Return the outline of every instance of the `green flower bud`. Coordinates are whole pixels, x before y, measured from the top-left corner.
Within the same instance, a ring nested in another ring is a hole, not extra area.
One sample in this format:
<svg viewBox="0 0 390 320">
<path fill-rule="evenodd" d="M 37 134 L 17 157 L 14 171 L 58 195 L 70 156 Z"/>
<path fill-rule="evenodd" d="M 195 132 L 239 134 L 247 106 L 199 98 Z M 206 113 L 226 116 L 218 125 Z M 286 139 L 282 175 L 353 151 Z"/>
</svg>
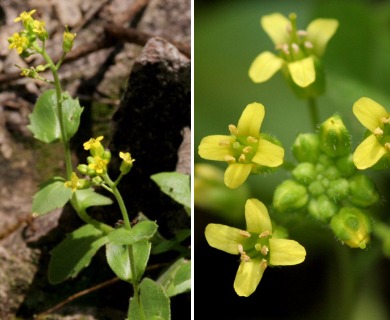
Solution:
<svg viewBox="0 0 390 320">
<path fill-rule="evenodd" d="M 309 203 L 308 210 L 309 214 L 318 220 L 322 222 L 326 222 L 332 217 L 336 214 L 338 209 L 334 202 L 329 199 L 326 195 L 321 195 L 316 199 L 312 199 Z"/>
<path fill-rule="evenodd" d="M 343 178 L 340 178 L 333 181 L 331 181 L 326 191 L 326 192 L 330 199 L 334 201 L 339 201 L 344 199 L 348 196 L 349 192 L 349 184 L 347 180 Z"/>
<path fill-rule="evenodd" d="M 319 131 L 320 145 L 321 150 L 327 154 L 328 156 L 333 158 L 347 155 L 351 149 L 351 137 L 349 133 L 341 119 L 339 115 L 336 114 L 321 124 Z"/>
<path fill-rule="evenodd" d="M 366 215 L 360 210 L 356 208 L 350 207 L 345 207 L 340 210 L 338 214 L 333 217 L 330 224 L 331 228 L 338 239 L 352 248 L 359 248 L 364 249 L 370 240 L 371 223 Z"/>
<path fill-rule="evenodd" d="M 349 192 L 350 194 L 349 201 L 353 204 L 359 207 L 365 208 L 371 206 L 375 204 L 379 201 L 379 195 L 373 182 L 370 178 L 365 175 L 361 174 L 357 174 L 349 179 Z"/>
<path fill-rule="evenodd" d="M 310 183 L 314 181 L 317 175 L 314 164 L 308 162 L 304 162 L 297 165 L 292 172 L 292 174 L 296 179 L 296 180 L 305 185 L 309 185 Z"/>
<path fill-rule="evenodd" d="M 101 158 L 109 161 L 111 160 L 111 152 L 108 150 L 104 150 L 103 154 L 102 154 Z"/>
<path fill-rule="evenodd" d="M 309 185 L 308 189 L 311 195 L 315 197 L 321 196 L 320 195 L 325 193 L 325 188 L 322 182 L 318 180 L 316 180 Z"/>
<path fill-rule="evenodd" d="M 334 180 L 340 177 L 340 173 L 335 166 L 331 166 L 327 168 L 326 168 L 323 174 L 326 178 L 330 180 Z"/>
<path fill-rule="evenodd" d="M 103 179 L 99 176 L 95 176 L 91 181 L 93 185 L 100 185 L 103 181 Z"/>
<path fill-rule="evenodd" d="M 66 54 L 67 53 L 72 49 L 74 43 L 74 39 L 76 36 L 76 34 L 74 33 L 69 32 L 67 28 L 66 30 L 63 34 L 63 45 L 62 43 L 63 50 Z"/>
<path fill-rule="evenodd" d="M 273 204 L 276 210 L 280 212 L 284 212 L 297 210 L 303 208 L 307 203 L 308 199 L 308 195 L 306 187 L 292 180 L 286 180 L 276 188 L 274 195 Z"/>
<path fill-rule="evenodd" d="M 307 162 L 316 163 L 318 159 L 320 152 L 319 143 L 319 139 L 317 134 L 305 133 L 307 134 L 299 134 L 295 140 L 292 149 L 293 154 L 296 159 L 300 162 Z"/>
<path fill-rule="evenodd" d="M 89 174 L 88 173 L 88 166 L 85 164 L 81 164 L 77 166 L 78 171 L 82 174 L 85 175 Z"/>
<path fill-rule="evenodd" d="M 347 155 L 347 156 L 337 159 L 336 164 L 337 169 L 338 169 L 342 176 L 347 177 L 349 177 L 356 173 L 357 169 L 353 162 L 353 155 L 351 154 Z"/>
</svg>

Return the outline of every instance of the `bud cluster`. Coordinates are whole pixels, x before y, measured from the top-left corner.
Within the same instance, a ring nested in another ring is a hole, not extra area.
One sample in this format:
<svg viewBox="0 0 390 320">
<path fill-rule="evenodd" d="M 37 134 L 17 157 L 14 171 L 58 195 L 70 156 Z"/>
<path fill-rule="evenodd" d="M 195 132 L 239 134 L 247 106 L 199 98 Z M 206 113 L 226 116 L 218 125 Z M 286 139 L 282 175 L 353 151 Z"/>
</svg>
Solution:
<svg viewBox="0 0 390 320">
<path fill-rule="evenodd" d="M 371 226 L 365 210 L 378 203 L 380 197 L 371 178 L 357 171 L 352 159 L 350 135 L 339 116 L 335 115 L 321 124 L 318 134 L 299 134 L 294 143 L 292 151 L 298 163 L 292 171 L 292 178 L 279 185 L 274 193 L 273 205 L 278 212 L 288 212 L 300 210 L 306 210 L 310 216 L 323 223 L 329 224 L 338 239 L 351 247 L 357 247 L 364 248 L 369 241 Z"/>
</svg>

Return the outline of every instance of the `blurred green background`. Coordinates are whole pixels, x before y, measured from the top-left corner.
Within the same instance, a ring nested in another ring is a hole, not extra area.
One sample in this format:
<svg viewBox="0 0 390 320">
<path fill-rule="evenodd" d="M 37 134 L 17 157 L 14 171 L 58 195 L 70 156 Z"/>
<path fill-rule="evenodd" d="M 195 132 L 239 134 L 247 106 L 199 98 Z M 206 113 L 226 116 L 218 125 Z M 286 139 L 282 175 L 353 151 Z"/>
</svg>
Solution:
<svg viewBox="0 0 390 320">
<path fill-rule="evenodd" d="M 306 102 L 295 98 L 279 72 L 264 84 L 253 84 L 247 75 L 252 60 L 262 51 L 273 51 L 274 45 L 260 26 L 260 16 L 276 12 L 287 15 L 291 12 L 298 14 L 298 29 L 305 29 L 314 18 L 335 18 L 339 20 L 339 29 L 329 43 L 323 59 L 327 78 L 327 93 L 318 99 L 320 116 L 322 121 L 338 111 L 353 136 L 353 148 L 362 140 L 364 129 L 352 113 L 352 104 L 362 96 L 370 97 L 390 110 L 390 1 L 348 0 L 302 0 L 204 1 L 194 0 L 194 147 L 195 163 L 212 163 L 198 158 L 197 148 L 201 139 L 205 136 L 213 134 L 228 134 L 227 124 L 236 124 L 245 106 L 254 101 L 264 104 L 266 113 L 261 131 L 275 135 L 282 143 L 286 151 L 286 160 L 292 160 L 290 149 L 297 133 L 312 131 Z M 360 279 L 351 295 L 354 319 L 380 320 L 390 318 L 390 262 L 381 255 L 381 244 L 374 239 L 369 250 L 349 249 L 336 242 L 331 232 L 326 228 L 317 224 L 300 226 L 290 231 L 291 237 L 298 240 L 306 247 L 308 255 L 305 263 L 298 266 L 282 268 L 268 268 L 255 294 L 248 298 L 237 297 L 233 289 L 233 283 L 238 263 L 238 258 L 208 247 L 204 237 L 204 227 L 211 222 L 238 226 L 243 223 L 242 219 L 219 214 L 195 208 L 195 319 L 338 319 L 346 293 L 340 286 L 348 286 L 347 280 L 343 278 L 340 269 L 348 268 Z M 248 180 L 249 196 L 257 198 L 270 206 L 274 189 L 289 174 L 280 169 L 277 173 L 263 176 L 251 176 Z M 388 202 L 390 176 L 388 170 L 384 172 L 368 172 L 374 179 L 383 198 L 382 206 L 375 208 L 376 214 L 388 222 L 390 214 Z M 350 255 L 354 264 L 349 266 L 342 262 L 345 255 Z M 221 168 L 226 168 L 226 164 L 214 162 Z M 243 205 L 239 217 L 243 216 Z"/>
</svg>

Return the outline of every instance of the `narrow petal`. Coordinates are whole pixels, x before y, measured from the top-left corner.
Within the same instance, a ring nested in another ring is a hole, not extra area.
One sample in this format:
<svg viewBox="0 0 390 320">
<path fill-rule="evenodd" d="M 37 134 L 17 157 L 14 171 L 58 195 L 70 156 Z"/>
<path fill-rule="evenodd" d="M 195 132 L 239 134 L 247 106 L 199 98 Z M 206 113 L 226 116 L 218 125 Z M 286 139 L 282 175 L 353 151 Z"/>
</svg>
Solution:
<svg viewBox="0 0 390 320">
<path fill-rule="evenodd" d="M 261 266 L 261 262 L 258 260 L 253 260 L 249 262 L 241 262 L 235 278 L 234 284 L 234 288 L 236 292 L 239 296 L 243 296 L 247 297 L 251 295 L 256 289 L 263 275 L 265 268 Z"/>
<path fill-rule="evenodd" d="M 276 266 L 281 265 L 295 265 L 300 263 L 305 260 L 306 252 L 305 248 L 297 242 L 293 240 L 281 239 L 276 239 L 272 238 L 269 240 L 270 246 L 270 265 Z"/>
<path fill-rule="evenodd" d="M 251 164 L 234 163 L 229 165 L 225 172 L 224 179 L 225 185 L 230 188 L 234 189 L 238 187 L 243 183 L 244 183 L 250 173 L 252 168 L 252 164 Z"/>
<path fill-rule="evenodd" d="M 380 144 L 375 136 L 376 135 L 370 135 L 357 147 L 353 155 L 353 161 L 355 165 L 358 169 L 363 170 L 373 166 L 387 153 L 385 147 Z"/>
<path fill-rule="evenodd" d="M 243 235 L 239 233 L 241 230 L 239 229 L 219 224 L 208 224 L 205 230 L 205 236 L 208 243 L 212 247 L 224 251 L 231 254 L 239 254 L 238 248 L 238 244 L 243 241 Z"/>
<path fill-rule="evenodd" d="M 339 24 L 337 20 L 333 19 L 316 19 L 310 23 L 307 29 L 308 36 L 307 37 L 309 41 L 313 44 L 313 48 L 315 53 L 318 57 L 322 56 L 325 51 L 327 43 L 333 36 L 337 29 Z"/>
<path fill-rule="evenodd" d="M 247 228 L 247 231 L 254 232 L 259 234 L 265 231 L 269 231 L 272 232 L 272 226 L 270 218 L 267 209 L 263 203 L 256 199 L 250 199 L 246 201 L 245 210 L 245 216 Z"/>
<path fill-rule="evenodd" d="M 284 150 L 282 147 L 275 144 L 265 139 L 260 139 L 258 145 L 257 153 L 255 155 L 252 159 L 252 162 L 262 165 L 270 167 L 277 167 L 283 163 L 284 154 Z"/>
<path fill-rule="evenodd" d="M 288 42 L 289 38 L 288 29 L 291 25 L 290 21 L 286 17 L 279 13 L 272 13 L 274 14 L 267 15 L 262 17 L 260 22 L 262 27 L 271 39 L 275 45 L 282 44 Z"/>
<path fill-rule="evenodd" d="M 255 102 L 247 105 L 242 114 L 239 120 L 237 127 L 239 135 L 247 136 L 251 136 L 256 138 L 259 137 L 259 133 L 262 122 L 264 118 L 265 112 L 263 105 Z"/>
<path fill-rule="evenodd" d="M 266 81 L 270 79 L 276 72 L 280 70 L 284 62 L 284 60 L 270 52 L 266 51 L 258 55 L 252 63 L 249 69 L 249 76 L 252 81 L 256 83 L 261 83 Z"/>
<path fill-rule="evenodd" d="M 303 88 L 308 86 L 314 82 L 316 76 L 315 71 L 314 62 L 312 57 L 307 57 L 307 58 L 293 62 L 288 64 L 288 68 L 290 73 L 293 80 L 298 86 L 303 87 Z"/>
<path fill-rule="evenodd" d="M 367 97 L 363 97 L 354 103 L 353 108 L 353 112 L 362 125 L 372 132 L 378 127 L 382 128 L 383 124 L 381 121 L 382 118 L 387 118 L 389 115 L 385 108 L 373 100 Z"/>
<path fill-rule="evenodd" d="M 203 138 L 198 148 L 198 152 L 201 157 L 208 160 L 225 161 L 226 154 L 227 155 L 233 156 L 233 153 L 231 149 L 230 145 L 220 145 L 220 141 L 232 141 L 232 137 L 224 135 L 213 135 Z"/>
</svg>

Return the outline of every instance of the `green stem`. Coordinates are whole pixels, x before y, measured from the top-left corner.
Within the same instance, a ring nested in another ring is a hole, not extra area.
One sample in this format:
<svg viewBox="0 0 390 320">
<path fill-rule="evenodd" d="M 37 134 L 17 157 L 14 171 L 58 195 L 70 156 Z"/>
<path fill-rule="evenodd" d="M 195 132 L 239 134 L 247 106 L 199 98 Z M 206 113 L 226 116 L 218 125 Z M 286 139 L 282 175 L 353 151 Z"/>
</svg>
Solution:
<svg viewBox="0 0 390 320">
<path fill-rule="evenodd" d="M 314 98 L 309 98 L 308 100 L 308 104 L 311 121 L 314 130 L 316 129 L 320 121 L 319 116 L 317 104 L 317 100 Z"/>
<path fill-rule="evenodd" d="M 120 176 L 114 183 L 110 178 L 106 172 L 102 177 L 106 183 L 111 189 L 113 194 L 117 200 L 120 210 L 121 211 L 125 229 L 131 230 L 131 225 L 126 207 L 122 197 L 117 187 L 117 183 L 120 181 Z M 130 263 L 131 272 L 132 276 L 132 281 L 134 296 L 140 307 L 139 292 L 139 284 L 137 279 L 138 277 L 136 273 L 135 264 L 135 259 L 132 245 L 128 245 L 128 251 Z M 140 308 L 140 313 L 142 317 L 142 311 Z"/>
<path fill-rule="evenodd" d="M 59 120 L 61 136 L 64 148 L 66 169 L 66 175 L 68 180 L 70 179 L 73 169 L 72 165 L 70 148 L 64 121 L 62 101 L 62 90 L 61 85 L 58 74 L 58 69 L 44 48 L 41 52 L 42 56 L 46 60 L 53 75 L 56 94 L 58 118 Z"/>
</svg>

